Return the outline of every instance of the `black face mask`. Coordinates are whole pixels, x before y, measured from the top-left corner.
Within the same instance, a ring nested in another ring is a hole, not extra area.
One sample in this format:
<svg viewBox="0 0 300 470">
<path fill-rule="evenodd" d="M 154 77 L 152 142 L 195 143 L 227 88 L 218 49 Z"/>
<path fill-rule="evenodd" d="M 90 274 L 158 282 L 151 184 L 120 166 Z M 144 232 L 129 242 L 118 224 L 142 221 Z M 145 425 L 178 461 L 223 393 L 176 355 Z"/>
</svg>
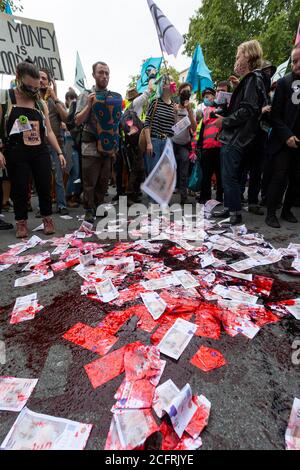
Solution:
<svg viewBox="0 0 300 470">
<path fill-rule="evenodd" d="M 191 92 L 187 90 L 184 90 L 180 95 L 180 101 L 181 105 L 184 105 L 185 101 L 189 101 L 191 97 Z"/>
<path fill-rule="evenodd" d="M 21 82 L 19 86 L 19 90 L 25 95 L 29 98 L 36 99 L 39 94 L 39 89 L 35 89 L 30 87 L 26 85 L 22 82 Z"/>
</svg>

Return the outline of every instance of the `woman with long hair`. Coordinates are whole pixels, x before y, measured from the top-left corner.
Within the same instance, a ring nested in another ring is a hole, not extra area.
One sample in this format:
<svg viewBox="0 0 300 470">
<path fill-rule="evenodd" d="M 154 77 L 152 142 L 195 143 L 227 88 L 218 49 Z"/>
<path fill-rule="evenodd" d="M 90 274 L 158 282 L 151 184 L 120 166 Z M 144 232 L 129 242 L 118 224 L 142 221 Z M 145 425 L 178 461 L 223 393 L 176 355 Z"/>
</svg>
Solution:
<svg viewBox="0 0 300 470">
<path fill-rule="evenodd" d="M 28 60 L 17 65 L 16 76 L 17 88 L 6 91 L 6 97 L 0 101 L 0 123 L 4 120 L 5 139 L 4 144 L 4 152 L 0 154 L 0 168 L 7 166 L 8 173 L 11 183 L 11 196 L 13 201 L 16 223 L 16 238 L 26 238 L 28 234 L 27 220 L 28 216 L 28 187 L 30 175 L 33 176 L 39 200 L 39 206 L 44 225 L 44 234 L 49 235 L 55 233 L 54 223 L 51 217 L 52 213 L 51 188 L 51 160 L 47 146 L 46 139 L 58 154 L 62 167 L 65 167 L 66 163 L 61 149 L 51 128 L 47 107 L 44 102 L 40 100 L 39 92 L 40 86 L 40 80 L 39 69 L 30 61 Z"/>
</svg>

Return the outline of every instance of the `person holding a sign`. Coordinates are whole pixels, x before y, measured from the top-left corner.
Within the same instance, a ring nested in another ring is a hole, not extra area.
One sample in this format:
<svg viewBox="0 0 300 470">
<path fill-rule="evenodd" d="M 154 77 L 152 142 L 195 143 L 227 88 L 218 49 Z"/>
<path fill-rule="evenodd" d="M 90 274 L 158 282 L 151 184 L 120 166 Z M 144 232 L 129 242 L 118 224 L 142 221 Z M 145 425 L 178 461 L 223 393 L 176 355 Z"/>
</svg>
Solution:
<svg viewBox="0 0 300 470">
<path fill-rule="evenodd" d="M 144 126 L 147 145 L 145 159 L 145 165 L 146 173 L 150 174 L 158 162 L 164 150 L 168 138 L 172 138 L 174 134 L 173 127 L 175 124 L 175 105 L 171 98 L 172 96 L 172 88 L 169 75 L 163 75 L 160 79 L 158 85 L 158 94 L 160 97 L 151 103 L 148 110 Z"/>
<path fill-rule="evenodd" d="M 83 191 L 84 207 L 86 212 L 85 216 L 85 220 L 90 223 L 94 223 L 94 219 L 97 207 L 103 203 L 107 191 L 112 168 L 112 163 L 115 159 L 119 146 L 119 124 L 122 112 L 122 97 L 119 93 L 112 92 L 107 89 L 110 76 L 110 70 L 107 64 L 103 62 L 98 62 L 93 65 L 93 76 L 95 80 L 95 85 L 91 91 L 86 91 L 80 95 L 77 102 L 75 122 L 77 126 L 84 124 L 82 135 L 82 159 Z"/>
<path fill-rule="evenodd" d="M 187 199 L 187 190 L 189 167 L 189 155 L 191 147 L 191 140 L 192 136 L 191 132 L 195 132 L 197 128 L 196 117 L 190 101 L 192 89 L 191 83 L 182 83 L 179 88 L 179 97 L 180 101 L 176 108 L 176 123 L 173 129 L 174 133 L 173 142 L 174 152 L 177 164 L 177 173 L 178 177 L 177 186 L 179 190 L 182 204 L 186 203 Z"/>
<path fill-rule="evenodd" d="M 17 238 L 26 238 L 28 234 L 27 221 L 28 216 L 27 212 L 28 188 L 30 175 L 33 175 L 38 196 L 40 210 L 44 225 L 44 234 L 49 235 L 55 232 L 53 221 L 51 217 L 52 212 L 51 189 L 51 161 L 45 135 L 57 154 L 62 168 L 66 164 L 63 154 L 50 125 L 48 109 L 44 102 L 39 100 L 40 79 L 37 67 L 30 60 L 18 64 L 16 72 L 17 89 L 7 91 L 5 99 L 0 106 L 0 121 L 4 119 L 5 129 L 5 145 L 4 156 L 0 153 L 0 160 L 6 162 L 12 189 L 11 195 L 13 202 L 17 229 L 16 234 Z"/>
</svg>

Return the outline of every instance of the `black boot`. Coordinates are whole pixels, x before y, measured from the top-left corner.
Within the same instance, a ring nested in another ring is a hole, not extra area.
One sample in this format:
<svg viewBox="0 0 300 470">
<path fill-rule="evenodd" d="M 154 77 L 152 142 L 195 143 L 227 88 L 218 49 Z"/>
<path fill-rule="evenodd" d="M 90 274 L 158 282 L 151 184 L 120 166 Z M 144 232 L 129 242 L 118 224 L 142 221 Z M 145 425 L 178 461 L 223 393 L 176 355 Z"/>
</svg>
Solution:
<svg viewBox="0 0 300 470">
<path fill-rule="evenodd" d="M 218 218 L 227 218 L 231 215 L 230 214 L 228 209 L 224 209 L 220 211 L 214 211 L 212 214 L 213 217 Z"/>
<path fill-rule="evenodd" d="M 251 213 L 257 215 L 263 216 L 264 214 L 264 212 L 262 208 L 258 205 L 251 205 L 253 206 L 249 206 L 249 213 Z"/>
<path fill-rule="evenodd" d="M 268 213 L 266 219 L 265 218 L 265 222 L 269 227 L 276 228 L 281 228 L 281 226 L 279 222 L 278 218 L 277 218 L 275 213 Z"/>
<path fill-rule="evenodd" d="M 0 230 L 9 230 L 13 229 L 13 225 L 7 222 L 1 218 L 0 221 Z"/>
<path fill-rule="evenodd" d="M 230 216 L 230 225 L 234 226 L 235 225 L 240 225 L 242 222 L 242 215 L 240 214 L 233 214 L 231 215 Z"/>
<path fill-rule="evenodd" d="M 298 221 L 297 219 L 291 211 L 292 210 L 288 209 L 283 208 L 281 215 L 281 218 L 286 221 L 292 223 L 298 223 Z"/>
</svg>

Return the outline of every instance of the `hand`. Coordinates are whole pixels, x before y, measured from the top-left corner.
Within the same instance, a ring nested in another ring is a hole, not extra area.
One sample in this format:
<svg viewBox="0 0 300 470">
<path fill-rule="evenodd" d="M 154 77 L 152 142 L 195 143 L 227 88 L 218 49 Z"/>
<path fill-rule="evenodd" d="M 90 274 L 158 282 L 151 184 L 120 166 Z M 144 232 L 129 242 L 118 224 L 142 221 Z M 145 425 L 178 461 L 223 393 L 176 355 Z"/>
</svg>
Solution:
<svg viewBox="0 0 300 470">
<path fill-rule="evenodd" d="M 214 123 L 214 127 L 215 126 L 220 129 L 222 128 L 222 124 L 224 117 L 217 114 L 216 113 L 217 119 Z"/>
<path fill-rule="evenodd" d="M 57 101 L 57 95 L 55 91 L 52 87 L 49 87 L 49 96 L 53 101 Z"/>
<path fill-rule="evenodd" d="M 148 92 L 151 94 L 155 89 L 155 81 L 152 79 L 151 79 L 148 84 Z"/>
<path fill-rule="evenodd" d="M 57 96 L 57 86 L 54 76 L 52 79 L 53 89 L 56 96 Z"/>
<path fill-rule="evenodd" d="M 147 144 L 146 151 L 146 152 L 148 156 L 152 156 L 153 152 L 153 147 L 152 143 L 149 144 Z"/>
<path fill-rule="evenodd" d="M 262 114 L 271 112 L 271 106 L 269 105 L 262 108 Z"/>
<path fill-rule="evenodd" d="M 186 110 L 190 112 L 192 109 L 192 108 L 191 104 L 189 100 L 188 100 L 184 102 L 183 106 Z"/>
<path fill-rule="evenodd" d="M 87 104 L 88 108 L 91 109 L 95 98 L 96 97 L 96 93 L 95 92 L 90 94 L 89 93 Z"/>
<path fill-rule="evenodd" d="M 0 151 L 0 169 L 4 169 L 6 166 L 6 161 L 4 156 Z"/>
<path fill-rule="evenodd" d="M 60 163 L 62 169 L 63 171 L 66 167 L 66 161 L 64 155 L 61 154 L 57 157 L 59 157 Z"/>
<path fill-rule="evenodd" d="M 236 76 L 232 75 L 231 75 L 228 80 L 230 83 L 231 81 L 231 83 L 234 88 L 238 86 L 240 82 L 238 78 Z"/>
<path fill-rule="evenodd" d="M 286 142 L 286 143 L 288 147 L 297 149 L 299 148 L 297 144 L 297 142 L 300 142 L 300 140 L 295 136 L 293 136 L 289 138 Z"/>
</svg>

